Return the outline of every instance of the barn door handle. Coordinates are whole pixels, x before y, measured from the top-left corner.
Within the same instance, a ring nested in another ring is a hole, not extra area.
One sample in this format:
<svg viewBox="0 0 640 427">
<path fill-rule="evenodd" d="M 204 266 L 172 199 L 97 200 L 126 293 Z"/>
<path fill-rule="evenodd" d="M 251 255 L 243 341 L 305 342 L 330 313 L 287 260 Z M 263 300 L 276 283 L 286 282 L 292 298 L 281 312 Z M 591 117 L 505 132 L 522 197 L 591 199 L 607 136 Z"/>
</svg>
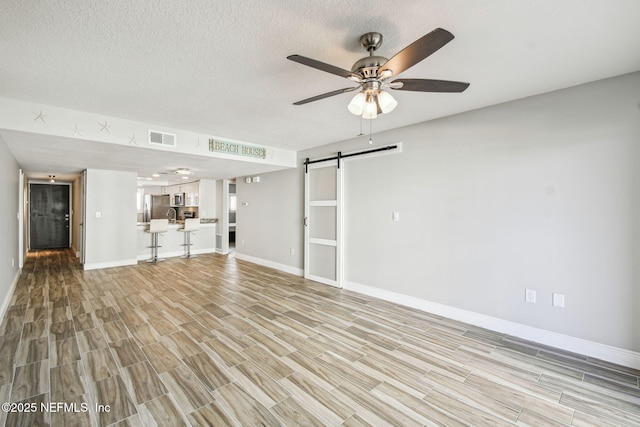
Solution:
<svg viewBox="0 0 640 427">
<path fill-rule="evenodd" d="M 304 217 L 304 226 L 307 227 L 308 227 L 308 217 Z"/>
</svg>

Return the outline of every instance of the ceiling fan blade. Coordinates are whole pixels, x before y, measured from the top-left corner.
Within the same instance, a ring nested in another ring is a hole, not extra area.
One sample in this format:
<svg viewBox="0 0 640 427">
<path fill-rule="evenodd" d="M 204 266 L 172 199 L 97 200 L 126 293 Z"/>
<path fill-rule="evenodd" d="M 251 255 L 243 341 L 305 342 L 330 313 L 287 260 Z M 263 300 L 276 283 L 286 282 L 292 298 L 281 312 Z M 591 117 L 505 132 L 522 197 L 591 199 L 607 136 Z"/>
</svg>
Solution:
<svg viewBox="0 0 640 427">
<path fill-rule="evenodd" d="M 349 87 L 351 88 L 346 88 L 337 90 L 309 98 L 293 103 L 293 105 L 302 105 L 308 103 L 326 98 L 344 93 L 353 91 L 359 89 L 359 87 Z"/>
<path fill-rule="evenodd" d="M 345 78 L 350 78 L 356 81 L 361 81 L 362 77 L 350 71 L 328 64 L 309 58 L 299 55 L 291 55 L 286 58 L 288 59 L 301 64 L 304 65 Z"/>
<path fill-rule="evenodd" d="M 389 69 L 392 73 L 391 75 L 397 75 L 426 58 L 441 48 L 455 37 L 450 32 L 441 28 L 437 28 L 411 44 L 402 50 L 380 67 L 379 74 Z"/>
<path fill-rule="evenodd" d="M 415 91 L 424 92 L 461 93 L 471 84 L 468 83 L 442 80 L 420 79 L 398 79 L 390 83 L 390 87 L 395 90 Z M 397 83 L 402 83 L 402 87 L 393 87 Z"/>
</svg>

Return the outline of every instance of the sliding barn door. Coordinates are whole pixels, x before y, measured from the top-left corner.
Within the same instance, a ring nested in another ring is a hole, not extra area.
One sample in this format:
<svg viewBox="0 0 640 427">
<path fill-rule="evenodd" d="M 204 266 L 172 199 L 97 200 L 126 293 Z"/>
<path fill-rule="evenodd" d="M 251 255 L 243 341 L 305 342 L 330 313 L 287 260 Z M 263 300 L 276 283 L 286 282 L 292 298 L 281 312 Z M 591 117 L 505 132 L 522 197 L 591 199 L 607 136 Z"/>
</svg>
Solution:
<svg viewBox="0 0 640 427">
<path fill-rule="evenodd" d="M 338 165 L 338 161 L 327 161 L 308 165 L 305 175 L 305 238 L 304 271 L 305 278 L 337 287 L 342 287 L 342 170 Z"/>
</svg>

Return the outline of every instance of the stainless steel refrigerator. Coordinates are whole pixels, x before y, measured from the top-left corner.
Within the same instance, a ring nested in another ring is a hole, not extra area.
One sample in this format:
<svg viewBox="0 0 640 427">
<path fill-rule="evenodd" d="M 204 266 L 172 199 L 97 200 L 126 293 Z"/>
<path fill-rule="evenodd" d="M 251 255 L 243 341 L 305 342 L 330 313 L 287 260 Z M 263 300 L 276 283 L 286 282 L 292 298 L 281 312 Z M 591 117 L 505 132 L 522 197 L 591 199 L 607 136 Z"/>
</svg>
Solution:
<svg viewBox="0 0 640 427">
<path fill-rule="evenodd" d="M 144 211 L 143 209 L 144 217 L 144 222 L 148 222 L 152 219 L 161 219 L 168 218 L 167 214 L 170 208 L 170 195 L 144 195 Z"/>
</svg>

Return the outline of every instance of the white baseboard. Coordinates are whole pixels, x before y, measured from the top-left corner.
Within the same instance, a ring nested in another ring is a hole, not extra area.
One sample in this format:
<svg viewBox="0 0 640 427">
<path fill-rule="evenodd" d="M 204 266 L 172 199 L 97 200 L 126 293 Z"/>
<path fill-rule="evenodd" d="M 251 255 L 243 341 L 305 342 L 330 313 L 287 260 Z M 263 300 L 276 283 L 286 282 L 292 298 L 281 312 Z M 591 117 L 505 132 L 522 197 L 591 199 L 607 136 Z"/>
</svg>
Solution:
<svg viewBox="0 0 640 427">
<path fill-rule="evenodd" d="M 93 263 L 86 263 L 82 266 L 84 270 L 91 270 L 107 268 L 118 267 L 123 266 L 136 265 L 138 261 L 137 259 L 126 259 L 122 260 L 119 260 L 103 262 Z"/>
<path fill-rule="evenodd" d="M 501 333 L 568 351 L 588 356 L 602 360 L 640 370 L 640 353 L 608 345 L 582 339 L 509 321 L 482 314 L 469 311 L 390 291 L 352 282 L 345 281 L 343 289 L 360 293 L 437 315 Z"/>
<path fill-rule="evenodd" d="M 299 276 L 303 276 L 304 273 L 302 269 L 283 264 L 277 263 L 272 261 L 266 260 L 243 254 L 236 252 L 234 256 L 238 259 L 254 263 L 260 265 L 278 270 Z"/>
<path fill-rule="evenodd" d="M 18 269 L 11 285 L 0 307 L 0 322 L 3 319 L 10 304 L 13 295 L 21 274 L 21 269 Z"/>
</svg>

